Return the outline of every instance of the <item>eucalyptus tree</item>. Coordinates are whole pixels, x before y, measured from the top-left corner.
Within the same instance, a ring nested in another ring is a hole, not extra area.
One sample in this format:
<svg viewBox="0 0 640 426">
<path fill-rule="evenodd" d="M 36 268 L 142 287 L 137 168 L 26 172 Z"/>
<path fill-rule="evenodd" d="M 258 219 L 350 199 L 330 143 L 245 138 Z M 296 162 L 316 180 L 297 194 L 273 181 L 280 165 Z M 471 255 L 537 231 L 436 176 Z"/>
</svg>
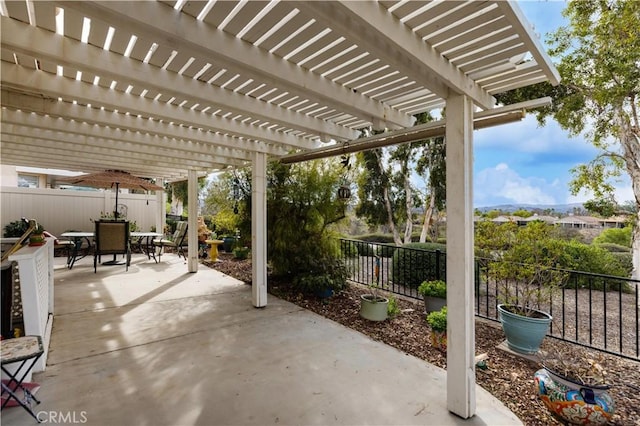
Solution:
<svg viewBox="0 0 640 426">
<path fill-rule="evenodd" d="M 547 37 L 551 45 L 550 54 L 559 60 L 557 66 L 562 78 L 562 84 L 552 89 L 547 83 L 503 95 L 498 97 L 506 103 L 542 95 L 553 96 L 553 106 L 539 110 L 538 120 L 542 123 L 549 115 L 573 135 L 585 134 L 598 150 L 597 156 L 587 164 L 582 164 L 572 169 L 574 178 L 569 188 L 576 195 L 581 189 L 589 189 L 593 194 L 597 205 L 606 205 L 615 202 L 613 182 L 625 172 L 630 177 L 635 204 L 640 207 L 640 122 L 638 117 L 640 84 L 640 2 L 620 0 L 597 1 L 570 1 L 562 14 L 569 20 L 569 25 L 562 27 Z M 640 209 L 636 209 L 633 235 L 634 269 L 633 278 L 640 278 Z"/>
<path fill-rule="evenodd" d="M 424 145 L 422 154 L 416 163 L 416 173 L 421 176 L 426 177 L 427 186 L 426 190 L 425 213 L 419 242 L 426 242 L 427 235 L 429 234 L 432 220 L 434 213 L 443 210 L 445 206 L 446 194 L 446 160 L 445 155 L 446 147 L 444 138 L 434 138 L 427 141 Z"/>
<path fill-rule="evenodd" d="M 427 204 L 420 241 L 425 241 L 432 212 L 443 207 L 445 194 L 444 184 L 445 178 L 444 140 L 439 138 L 412 142 L 391 147 L 374 149 L 358 153 L 357 158 L 361 173 L 358 178 L 358 204 L 356 208 L 356 214 L 361 217 L 365 217 L 370 225 L 386 225 L 392 234 L 396 245 L 411 242 L 413 231 L 413 217 L 415 208 Z M 413 181 L 417 175 L 426 177 L 427 186 L 426 191 L 427 200 L 423 200 Z M 426 113 L 416 115 L 416 125 L 423 124 L 431 120 L 431 116 Z M 402 235 L 400 228 L 404 224 Z"/>
</svg>

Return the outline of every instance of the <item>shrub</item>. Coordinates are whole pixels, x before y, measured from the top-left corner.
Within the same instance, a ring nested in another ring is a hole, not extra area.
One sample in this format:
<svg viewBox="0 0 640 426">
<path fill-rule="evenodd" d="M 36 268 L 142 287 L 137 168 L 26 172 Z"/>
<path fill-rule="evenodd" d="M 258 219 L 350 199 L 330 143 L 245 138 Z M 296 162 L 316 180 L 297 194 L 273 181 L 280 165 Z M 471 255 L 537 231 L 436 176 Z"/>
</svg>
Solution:
<svg viewBox="0 0 640 426">
<path fill-rule="evenodd" d="M 170 235 L 172 235 L 175 233 L 177 226 L 177 221 L 174 219 L 167 218 L 166 221 L 166 230 L 165 232 Z"/>
<path fill-rule="evenodd" d="M 358 247 L 356 243 L 352 241 L 348 241 L 344 240 L 341 243 L 340 247 L 341 251 L 343 257 L 350 258 L 357 257 L 358 255 Z"/>
<path fill-rule="evenodd" d="M 358 241 L 354 242 L 358 255 L 368 257 L 374 256 L 387 257 L 392 257 L 397 247 L 395 245 L 383 243 L 372 243 L 364 241 Z"/>
<path fill-rule="evenodd" d="M 355 241 L 353 243 L 359 256 L 375 256 L 374 247 L 373 245 L 367 242 L 363 241 Z"/>
<path fill-rule="evenodd" d="M 621 267 L 624 272 L 624 276 L 631 276 L 633 269 L 633 256 L 631 252 L 623 253 L 619 253 L 611 253 L 617 260 L 620 264 Z"/>
<path fill-rule="evenodd" d="M 632 230 L 631 226 L 628 226 L 624 228 L 615 228 L 607 229 L 601 232 L 598 236 L 594 238 L 593 243 L 596 244 L 612 243 L 630 248 L 631 246 L 631 242 Z"/>
<path fill-rule="evenodd" d="M 347 278 L 347 266 L 339 258 L 327 257 L 324 258 L 306 259 L 306 262 L 300 262 L 310 269 L 307 271 L 300 271 L 292 277 L 292 284 L 301 292 L 307 294 L 314 294 L 321 290 L 328 289 L 332 289 L 338 291 L 345 287 Z"/>
<path fill-rule="evenodd" d="M 432 312 L 427 315 L 426 319 L 429 325 L 433 331 L 442 332 L 446 332 L 447 328 L 447 308 L 445 305 L 441 310 Z"/>
<path fill-rule="evenodd" d="M 394 243 L 393 236 L 388 234 L 364 234 L 366 235 L 355 236 L 354 239 L 355 239 L 368 242 L 383 243 Z"/>
<path fill-rule="evenodd" d="M 273 276 L 291 282 L 298 291 L 313 293 L 330 288 L 338 291 L 346 284 L 347 268 L 340 256 L 340 244 L 331 231 L 332 227 L 344 218 L 345 206 L 335 195 L 342 178 L 342 166 L 335 160 L 326 159 L 288 165 L 272 162 L 269 166 L 269 193 L 267 210 L 269 229 L 267 247 Z"/>
<path fill-rule="evenodd" d="M 568 255 L 568 262 L 560 266 L 571 269 L 598 274 L 621 276 L 627 276 L 621 265 L 612 253 L 598 246 L 592 245 L 588 245 L 576 242 L 564 243 L 564 250 Z"/>
<path fill-rule="evenodd" d="M 400 313 L 400 310 L 396 296 L 390 295 L 389 294 L 388 299 L 387 312 L 388 316 L 392 318 L 393 317 Z"/>
<path fill-rule="evenodd" d="M 20 237 L 27 231 L 29 227 L 29 223 L 24 220 L 17 220 L 9 223 L 4 227 L 4 232 L 3 237 L 7 238 L 11 238 Z"/>
<path fill-rule="evenodd" d="M 392 278 L 395 284 L 407 286 L 411 288 L 418 288 L 423 281 L 445 278 L 446 268 L 446 246 L 435 243 L 412 243 L 403 245 L 401 249 L 396 249 L 392 261 Z"/>
<path fill-rule="evenodd" d="M 395 252 L 397 247 L 395 245 L 389 244 L 382 244 L 380 245 L 375 245 L 375 253 L 376 255 L 381 257 L 388 258 L 393 256 Z"/>
<path fill-rule="evenodd" d="M 597 246 L 612 253 L 630 253 L 630 247 L 613 243 L 598 243 Z"/>
<path fill-rule="evenodd" d="M 446 292 L 447 290 L 445 281 L 439 280 L 432 280 L 430 281 L 423 281 L 418 288 L 418 293 L 422 295 L 423 297 L 426 296 L 442 298 L 446 298 Z"/>
<path fill-rule="evenodd" d="M 247 259 L 251 250 L 247 247 L 237 247 L 233 249 L 233 254 L 235 259 L 242 260 Z"/>
</svg>

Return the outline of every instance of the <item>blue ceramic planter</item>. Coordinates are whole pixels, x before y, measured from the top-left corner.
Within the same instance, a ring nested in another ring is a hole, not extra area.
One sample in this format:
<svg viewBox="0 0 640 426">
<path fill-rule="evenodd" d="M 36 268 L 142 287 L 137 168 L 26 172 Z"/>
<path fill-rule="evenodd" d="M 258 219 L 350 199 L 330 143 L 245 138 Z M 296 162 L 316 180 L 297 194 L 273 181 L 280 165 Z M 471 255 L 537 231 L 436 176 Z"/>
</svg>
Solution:
<svg viewBox="0 0 640 426">
<path fill-rule="evenodd" d="M 515 314 L 506 309 L 501 303 L 498 307 L 498 312 L 502 327 L 507 339 L 508 347 L 512 350 L 524 354 L 534 354 L 538 352 L 541 344 L 549 329 L 552 318 L 551 315 L 541 311 L 536 311 L 536 317 L 527 317 Z"/>
</svg>

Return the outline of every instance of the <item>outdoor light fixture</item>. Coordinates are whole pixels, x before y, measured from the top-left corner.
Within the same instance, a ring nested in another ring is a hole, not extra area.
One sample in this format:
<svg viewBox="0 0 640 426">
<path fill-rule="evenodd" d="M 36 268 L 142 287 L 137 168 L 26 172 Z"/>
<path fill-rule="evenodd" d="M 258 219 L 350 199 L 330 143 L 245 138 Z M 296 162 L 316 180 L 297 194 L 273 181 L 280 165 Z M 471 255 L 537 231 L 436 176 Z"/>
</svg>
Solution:
<svg viewBox="0 0 640 426">
<path fill-rule="evenodd" d="M 234 214 L 238 214 L 239 211 L 238 206 L 238 201 L 240 198 L 240 186 L 239 179 L 235 176 L 233 181 L 232 188 L 232 194 L 234 202 L 234 206 L 233 210 Z"/>
<path fill-rule="evenodd" d="M 351 196 L 351 191 L 348 185 L 343 185 L 339 187 L 338 192 L 338 198 L 341 200 L 348 200 Z"/>
<path fill-rule="evenodd" d="M 342 178 L 342 184 L 338 190 L 338 199 L 344 201 L 348 200 L 351 196 L 351 191 L 349 185 L 348 186 L 347 174 L 351 167 L 350 162 L 350 154 L 343 154 L 341 157 L 341 163 L 344 170 L 344 174 Z"/>
</svg>

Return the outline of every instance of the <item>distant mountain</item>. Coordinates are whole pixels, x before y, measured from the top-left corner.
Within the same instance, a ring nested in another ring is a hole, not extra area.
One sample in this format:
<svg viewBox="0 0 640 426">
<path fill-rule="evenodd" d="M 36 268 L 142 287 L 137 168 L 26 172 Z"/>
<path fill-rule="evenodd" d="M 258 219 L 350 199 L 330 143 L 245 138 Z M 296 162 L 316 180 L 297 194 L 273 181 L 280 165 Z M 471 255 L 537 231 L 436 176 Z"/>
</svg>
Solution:
<svg viewBox="0 0 640 426">
<path fill-rule="evenodd" d="M 481 207 L 476 208 L 484 213 L 493 210 L 500 210 L 502 211 L 511 212 L 522 209 L 530 211 L 536 211 L 553 210 L 559 213 L 567 213 L 572 212 L 576 209 L 584 209 L 583 203 L 572 203 L 570 204 L 547 205 L 525 204 L 509 204 Z"/>
</svg>

